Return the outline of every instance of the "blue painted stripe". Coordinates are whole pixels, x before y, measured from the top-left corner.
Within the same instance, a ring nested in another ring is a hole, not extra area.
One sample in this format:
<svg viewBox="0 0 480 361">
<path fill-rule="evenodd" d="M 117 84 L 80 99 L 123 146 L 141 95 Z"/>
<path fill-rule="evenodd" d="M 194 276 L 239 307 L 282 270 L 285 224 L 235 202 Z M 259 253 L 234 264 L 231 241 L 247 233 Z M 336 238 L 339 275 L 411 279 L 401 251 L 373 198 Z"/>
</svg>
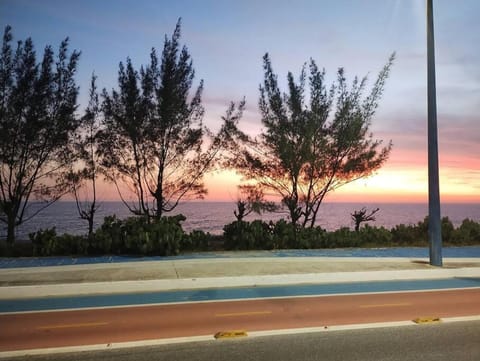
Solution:
<svg viewBox="0 0 480 361">
<path fill-rule="evenodd" d="M 0 269 L 6 268 L 54 266 L 85 264 L 114 263 L 152 261 L 166 261 L 188 259 L 236 258 L 243 257 L 255 258 L 260 257 L 358 257 L 397 257 L 420 258 L 428 258 L 428 248 L 416 247 L 394 247 L 390 248 L 361 248 L 327 249 L 291 250 L 257 251 L 210 252 L 204 252 L 165 257 L 157 256 L 146 257 L 138 256 L 102 256 L 80 257 L 50 257 L 4 258 L 0 257 Z M 465 247 L 446 247 L 442 249 L 443 257 L 468 258 L 475 258 L 480 257 L 480 246 L 469 246 Z"/>
<path fill-rule="evenodd" d="M 390 281 L 368 282 L 333 284 L 305 285 L 273 286 L 191 290 L 172 291 L 149 293 L 138 293 L 107 295 L 97 295 L 9 300 L 0 300 L 0 312 L 40 311 L 62 309 L 87 308 L 168 303 L 240 299 L 278 297 L 286 297 L 361 293 L 378 292 L 405 291 L 460 288 L 471 288 L 480 287 L 480 278 L 454 278 L 450 279 L 430 280 Z"/>
</svg>

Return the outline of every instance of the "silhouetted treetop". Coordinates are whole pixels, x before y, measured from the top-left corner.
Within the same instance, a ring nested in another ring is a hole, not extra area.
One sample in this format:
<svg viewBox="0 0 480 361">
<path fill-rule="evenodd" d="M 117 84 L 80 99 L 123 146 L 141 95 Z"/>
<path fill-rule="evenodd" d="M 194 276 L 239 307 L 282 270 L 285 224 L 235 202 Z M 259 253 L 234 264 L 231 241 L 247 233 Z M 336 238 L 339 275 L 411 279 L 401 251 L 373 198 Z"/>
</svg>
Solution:
<svg viewBox="0 0 480 361">
<path fill-rule="evenodd" d="M 319 69 L 314 60 L 310 60 L 308 70 L 304 64 L 297 81 L 290 71 L 287 75 L 287 92 L 281 92 L 269 55 L 265 54 L 263 61 L 264 79 L 260 87 L 259 108 L 264 128 L 259 136 L 255 138 L 249 137 L 239 131 L 227 165 L 235 169 L 244 176 L 247 181 L 253 181 L 257 188 L 265 194 L 278 196 L 289 212 L 293 224 L 314 226 L 319 208 L 326 194 L 343 185 L 371 174 L 382 166 L 388 158 L 392 144 L 382 145 L 382 141 L 374 139 L 370 131 L 371 120 L 376 110 L 394 59 L 394 54 L 390 57 L 367 96 L 364 96 L 367 82 L 366 77 L 360 80 L 356 76 L 350 86 L 347 82 L 343 68 L 338 69 L 336 81 L 329 87 L 325 84 L 325 71 Z"/>
<path fill-rule="evenodd" d="M 13 243 L 15 239 L 15 228 L 40 210 L 30 212 L 28 216 L 26 211 L 32 199 L 43 200 L 45 207 L 58 199 L 65 191 L 65 183 L 61 173 L 71 160 L 73 150 L 70 144 L 72 135 L 79 125 L 79 120 L 76 116 L 78 88 L 74 78 L 80 54 L 78 51 L 68 52 L 68 38 L 61 42 L 56 58 L 51 46 L 46 46 L 41 61 L 37 63 L 37 57 L 31 37 L 23 41 L 18 41 L 15 48 L 11 45 L 13 38 L 10 26 L 6 26 L 4 34 L 0 62 L 0 221 L 7 224 L 7 243 Z"/>
</svg>

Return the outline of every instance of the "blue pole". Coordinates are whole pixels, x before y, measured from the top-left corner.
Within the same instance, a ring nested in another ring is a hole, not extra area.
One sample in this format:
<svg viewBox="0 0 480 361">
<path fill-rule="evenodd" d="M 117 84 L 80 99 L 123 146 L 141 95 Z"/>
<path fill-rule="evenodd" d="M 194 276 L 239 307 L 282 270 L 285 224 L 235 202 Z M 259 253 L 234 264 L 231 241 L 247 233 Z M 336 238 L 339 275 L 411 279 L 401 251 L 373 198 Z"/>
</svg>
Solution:
<svg viewBox="0 0 480 361">
<path fill-rule="evenodd" d="M 437 120 L 435 66 L 434 39 L 433 9 L 432 0 L 427 0 L 427 74 L 428 96 L 428 161 L 429 223 L 428 232 L 430 261 L 430 265 L 442 267 L 442 247 L 441 224 L 439 181 L 438 142 L 438 133 Z"/>
</svg>

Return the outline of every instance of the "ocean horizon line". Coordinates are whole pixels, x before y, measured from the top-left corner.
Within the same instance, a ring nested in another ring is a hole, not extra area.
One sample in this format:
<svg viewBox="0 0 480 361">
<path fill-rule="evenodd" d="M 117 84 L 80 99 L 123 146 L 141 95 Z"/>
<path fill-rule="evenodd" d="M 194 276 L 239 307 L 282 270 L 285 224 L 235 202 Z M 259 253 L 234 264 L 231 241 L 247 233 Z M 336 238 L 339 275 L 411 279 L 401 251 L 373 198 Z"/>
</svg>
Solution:
<svg viewBox="0 0 480 361">
<path fill-rule="evenodd" d="M 417 201 L 368 201 L 364 202 L 358 201 L 325 201 L 321 204 L 385 204 L 389 205 L 396 204 L 407 204 L 424 205 L 428 205 L 428 201 L 423 202 Z M 238 200 L 188 200 L 179 202 L 179 204 L 198 203 L 224 203 L 235 204 Z M 480 201 L 473 200 L 475 201 L 444 201 L 440 204 L 461 205 L 480 205 Z M 119 200 L 96 200 L 97 203 L 124 203 L 123 201 Z M 76 200 L 65 200 L 61 199 L 53 203 L 76 203 Z M 41 201 L 31 201 L 32 204 L 37 203 L 44 203 Z M 78 201 L 81 203 L 92 202 L 88 200 Z M 127 202 L 128 203 L 135 203 L 135 201 Z M 279 204 L 282 202 L 274 202 Z"/>
</svg>

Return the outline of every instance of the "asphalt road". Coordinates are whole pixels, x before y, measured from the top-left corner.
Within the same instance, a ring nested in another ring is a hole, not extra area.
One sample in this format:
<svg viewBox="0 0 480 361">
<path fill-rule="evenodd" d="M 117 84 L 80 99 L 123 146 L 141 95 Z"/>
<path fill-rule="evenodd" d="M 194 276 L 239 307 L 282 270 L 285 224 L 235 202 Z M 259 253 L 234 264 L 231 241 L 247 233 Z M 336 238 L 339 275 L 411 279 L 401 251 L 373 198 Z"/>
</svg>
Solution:
<svg viewBox="0 0 480 361">
<path fill-rule="evenodd" d="M 216 302 L 174 304 L 61 311 L 5 314 L 0 314 L 0 351 L 24 350 L 40 348 L 113 343 L 154 339 L 208 335 L 213 336 L 216 332 L 241 329 L 252 331 L 315 327 L 410 320 L 419 317 L 435 316 L 439 318 L 480 315 L 480 288 L 470 289 L 421 292 L 387 293 L 268 299 Z"/>
<path fill-rule="evenodd" d="M 69 361 L 74 360 L 97 361 L 155 361 L 164 360 L 189 361 L 193 360 L 218 361 L 222 360 L 237 361 L 270 360 L 280 361 L 287 360 L 307 361 L 311 360 L 336 361 L 474 361 L 480 360 L 480 321 L 407 326 L 386 328 L 323 332 L 305 334 L 274 336 L 228 340 L 220 340 L 197 343 L 175 344 L 161 346 L 111 350 L 105 351 L 28 357 L 32 361 Z"/>
</svg>

